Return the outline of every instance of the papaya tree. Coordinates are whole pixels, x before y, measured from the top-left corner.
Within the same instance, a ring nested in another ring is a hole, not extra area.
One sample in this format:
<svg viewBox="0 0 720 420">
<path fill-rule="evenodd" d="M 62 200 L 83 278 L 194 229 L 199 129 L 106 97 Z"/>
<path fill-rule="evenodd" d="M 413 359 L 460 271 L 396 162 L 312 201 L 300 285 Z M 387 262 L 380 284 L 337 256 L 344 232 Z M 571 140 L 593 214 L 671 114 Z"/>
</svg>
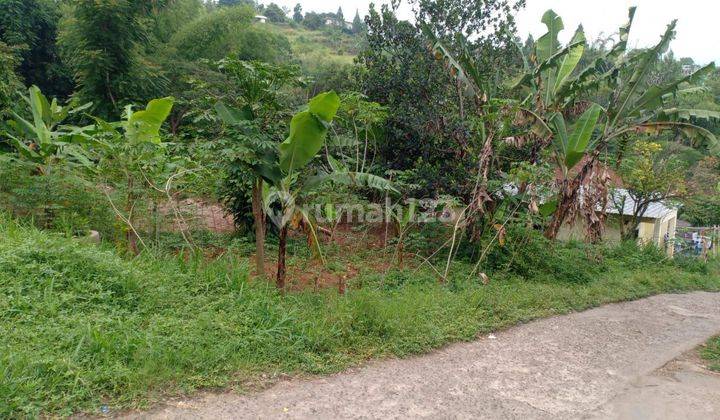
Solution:
<svg viewBox="0 0 720 420">
<path fill-rule="evenodd" d="M 106 190 L 106 194 L 117 215 L 126 226 L 125 233 L 128 249 L 133 254 L 139 254 L 138 240 L 144 247 L 144 242 L 138 233 L 135 224 L 136 207 L 141 190 L 150 188 L 152 175 L 156 175 L 165 170 L 173 170 L 177 163 L 171 163 L 167 158 L 160 131 L 163 124 L 170 114 L 174 101 L 172 97 L 150 100 L 144 110 L 135 111 L 131 105 L 126 106 L 121 121 L 110 124 L 96 117 L 96 146 L 97 174 L 112 183 L 117 190 L 124 191 L 124 205 L 122 210 L 116 206 Z"/>
<path fill-rule="evenodd" d="M 371 150 L 371 144 L 376 145 L 376 129 L 387 120 L 387 108 L 376 102 L 369 101 L 366 96 L 357 92 L 350 92 L 341 95 L 341 106 L 338 112 L 338 121 L 344 130 L 346 135 L 334 137 L 334 145 L 347 156 L 354 155 L 354 167 L 356 172 L 365 172 L 366 168 L 374 161 L 374 153 L 368 164 L 368 155 Z M 345 149 L 350 149 L 348 154 Z"/>
</svg>

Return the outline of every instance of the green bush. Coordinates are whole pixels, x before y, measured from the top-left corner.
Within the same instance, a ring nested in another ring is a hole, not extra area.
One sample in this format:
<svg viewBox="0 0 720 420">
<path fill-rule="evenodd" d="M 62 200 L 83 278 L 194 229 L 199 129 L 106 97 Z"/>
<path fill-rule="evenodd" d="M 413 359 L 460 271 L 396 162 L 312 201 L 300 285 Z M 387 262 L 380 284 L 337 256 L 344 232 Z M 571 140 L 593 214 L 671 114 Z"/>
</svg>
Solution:
<svg viewBox="0 0 720 420">
<path fill-rule="evenodd" d="M 521 226 L 508 227 L 503 244 L 498 241 L 493 242 L 486 258 L 488 268 L 492 272 L 503 272 L 519 276 L 526 279 L 551 280 L 579 283 L 589 281 L 598 276 L 602 269 L 596 250 L 589 246 L 580 242 L 556 243 L 550 241 L 543 237 L 539 231 L 525 229 Z"/>
<path fill-rule="evenodd" d="M 286 37 L 259 26 L 254 26 L 252 22 L 255 12 L 251 6 L 239 6 L 230 8 L 224 8 L 208 14 L 185 25 L 174 34 L 169 44 L 177 56 L 183 59 L 193 61 L 200 59 L 219 60 L 231 54 L 236 54 L 241 60 L 257 60 L 275 62 L 287 60 L 290 56 L 290 43 Z"/>
<path fill-rule="evenodd" d="M 34 166 L 9 159 L 1 159 L 0 164 L 0 210 L 25 220 L 30 220 L 37 226 L 63 232 L 72 235 L 84 235 L 90 230 L 96 230 L 106 237 L 113 237 L 116 233 L 115 217 L 107 199 L 96 186 L 92 185 L 61 167 L 55 168 L 51 174 L 41 175 L 34 173 Z"/>
<path fill-rule="evenodd" d="M 634 241 L 630 240 L 617 244 L 606 246 L 603 252 L 605 258 L 616 263 L 622 267 L 630 270 L 656 266 L 667 261 L 667 255 L 660 249 L 653 245 L 649 245 L 643 246 L 639 245 Z"/>
<path fill-rule="evenodd" d="M 702 274 L 709 274 L 709 265 L 702 260 L 701 258 L 693 256 L 681 255 L 676 255 L 672 262 L 678 267 L 687 272 Z"/>
</svg>

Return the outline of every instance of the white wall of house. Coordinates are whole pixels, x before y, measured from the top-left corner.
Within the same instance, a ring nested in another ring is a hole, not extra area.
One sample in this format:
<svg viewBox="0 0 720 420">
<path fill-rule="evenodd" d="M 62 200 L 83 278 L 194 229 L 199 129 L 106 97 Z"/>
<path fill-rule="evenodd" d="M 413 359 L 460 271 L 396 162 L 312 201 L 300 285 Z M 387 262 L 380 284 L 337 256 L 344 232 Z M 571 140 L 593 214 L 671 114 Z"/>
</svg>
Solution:
<svg viewBox="0 0 720 420">
<path fill-rule="evenodd" d="M 665 249 L 670 257 L 673 255 L 673 247 L 669 246 L 668 242 L 672 243 L 675 237 L 677 222 L 677 210 L 674 209 L 661 217 L 657 218 L 646 217 L 642 219 L 638 227 L 638 244 L 653 244 L 661 249 Z M 558 234 L 558 239 L 563 240 L 576 240 L 581 241 L 585 239 L 585 226 L 583 221 L 579 219 L 571 224 L 564 224 L 561 228 Z M 615 243 L 620 242 L 621 238 L 620 221 L 620 216 L 616 214 L 608 214 L 606 221 L 605 230 L 603 234 L 603 240 L 609 243 Z M 667 242 L 665 237 L 667 233 Z"/>
</svg>

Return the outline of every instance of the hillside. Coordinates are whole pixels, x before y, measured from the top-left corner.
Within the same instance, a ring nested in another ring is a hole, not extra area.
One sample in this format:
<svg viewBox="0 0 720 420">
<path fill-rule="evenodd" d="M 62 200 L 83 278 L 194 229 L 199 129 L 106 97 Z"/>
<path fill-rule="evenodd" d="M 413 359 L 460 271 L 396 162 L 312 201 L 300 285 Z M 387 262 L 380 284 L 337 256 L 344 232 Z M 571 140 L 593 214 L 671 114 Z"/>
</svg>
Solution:
<svg viewBox="0 0 720 420">
<path fill-rule="evenodd" d="M 309 30 L 301 26 L 292 26 L 285 24 L 273 24 L 267 23 L 267 27 L 272 31 L 286 36 L 291 44 L 293 52 L 300 61 L 305 69 L 312 70 L 322 63 L 351 64 L 358 53 L 364 41 L 364 37 L 345 33 L 333 28 L 324 28 L 320 30 Z"/>
</svg>

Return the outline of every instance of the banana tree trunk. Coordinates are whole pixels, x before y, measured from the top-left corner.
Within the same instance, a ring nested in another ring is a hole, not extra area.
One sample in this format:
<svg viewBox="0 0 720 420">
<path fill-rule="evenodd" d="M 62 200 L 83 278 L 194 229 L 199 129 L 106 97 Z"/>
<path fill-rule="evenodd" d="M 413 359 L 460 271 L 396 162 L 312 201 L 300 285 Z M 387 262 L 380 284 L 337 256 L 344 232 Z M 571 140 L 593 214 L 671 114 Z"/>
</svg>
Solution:
<svg viewBox="0 0 720 420">
<path fill-rule="evenodd" d="M 600 152 L 598 148 L 591 156 L 583 166 L 577 175 L 570 180 L 565 179 L 561 185 L 557 208 L 553 214 L 551 222 L 545 230 L 544 235 L 547 239 L 555 240 L 574 203 L 578 198 L 580 188 L 584 183 L 588 175 L 590 174 L 596 160 L 599 156 Z"/>
<path fill-rule="evenodd" d="M 280 229 L 279 236 L 279 246 L 277 268 L 277 272 L 276 285 L 278 289 L 283 293 L 285 289 L 286 269 L 286 251 L 288 230 L 288 226 L 284 226 Z"/>
<path fill-rule="evenodd" d="M 551 240 L 555 240 L 558 234 L 560 229 L 568 214 L 570 206 L 570 203 L 563 199 L 559 203 L 550 223 L 546 229 L 544 235 L 547 239 Z"/>
<path fill-rule="evenodd" d="M 265 232 L 265 217 L 262 205 L 262 179 L 258 179 L 253 187 L 252 196 L 252 209 L 255 227 L 256 257 L 256 271 L 258 276 L 263 277 L 265 276 L 265 258 L 264 254 Z"/>
</svg>

